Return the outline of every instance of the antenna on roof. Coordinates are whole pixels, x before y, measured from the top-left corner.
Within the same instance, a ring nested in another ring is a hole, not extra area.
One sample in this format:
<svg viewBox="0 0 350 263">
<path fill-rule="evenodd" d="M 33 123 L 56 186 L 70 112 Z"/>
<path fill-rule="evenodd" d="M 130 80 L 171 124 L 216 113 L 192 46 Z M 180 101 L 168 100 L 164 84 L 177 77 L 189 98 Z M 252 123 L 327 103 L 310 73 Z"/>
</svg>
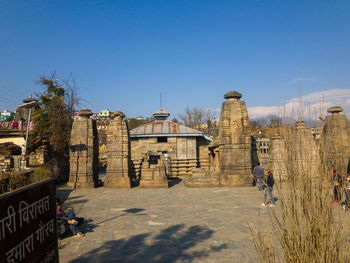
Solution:
<svg viewBox="0 0 350 263">
<path fill-rule="evenodd" d="M 160 92 L 160 108 L 162 108 L 162 94 Z"/>
</svg>

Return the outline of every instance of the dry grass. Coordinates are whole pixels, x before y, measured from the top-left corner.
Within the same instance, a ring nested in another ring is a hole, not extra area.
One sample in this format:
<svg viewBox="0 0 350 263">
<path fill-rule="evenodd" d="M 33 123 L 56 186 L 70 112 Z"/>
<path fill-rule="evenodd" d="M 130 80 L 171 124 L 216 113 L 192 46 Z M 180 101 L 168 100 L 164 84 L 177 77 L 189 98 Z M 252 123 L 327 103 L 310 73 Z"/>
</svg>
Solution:
<svg viewBox="0 0 350 263">
<path fill-rule="evenodd" d="M 333 193 L 330 181 L 332 173 L 332 167 L 326 162 L 328 150 L 321 146 L 320 158 L 316 159 L 311 145 L 313 138 L 307 138 L 301 131 L 291 127 L 284 127 L 280 132 L 285 141 L 286 151 L 285 162 L 288 174 L 275 185 L 278 195 L 278 205 L 275 209 L 267 208 L 272 224 L 272 229 L 268 229 L 264 232 L 251 228 L 255 246 L 261 262 L 350 262 L 350 239 L 346 238 L 344 233 L 349 234 L 350 215 L 341 210 L 341 206 L 333 203 Z"/>
</svg>

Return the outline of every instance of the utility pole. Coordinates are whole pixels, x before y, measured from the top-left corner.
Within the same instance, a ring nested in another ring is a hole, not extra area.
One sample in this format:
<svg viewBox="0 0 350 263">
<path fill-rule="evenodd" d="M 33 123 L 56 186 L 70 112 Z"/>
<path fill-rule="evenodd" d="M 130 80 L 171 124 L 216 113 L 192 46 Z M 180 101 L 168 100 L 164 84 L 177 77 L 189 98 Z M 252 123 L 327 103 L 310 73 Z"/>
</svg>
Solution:
<svg viewBox="0 0 350 263">
<path fill-rule="evenodd" d="M 26 131 L 25 144 L 24 155 L 24 159 L 26 159 L 27 147 L 29 133 L 29 129 L 31 118 L 32 108 L 38 105 L 37 99 L 32 98 L 32 95 L 30 95 L 30 97 L 23 100 L 24 104 L 19 105 L 18 108 L 22 107 L 25 108 L 29 108 L 29 112 L 28 117 Z"/>
</svg>

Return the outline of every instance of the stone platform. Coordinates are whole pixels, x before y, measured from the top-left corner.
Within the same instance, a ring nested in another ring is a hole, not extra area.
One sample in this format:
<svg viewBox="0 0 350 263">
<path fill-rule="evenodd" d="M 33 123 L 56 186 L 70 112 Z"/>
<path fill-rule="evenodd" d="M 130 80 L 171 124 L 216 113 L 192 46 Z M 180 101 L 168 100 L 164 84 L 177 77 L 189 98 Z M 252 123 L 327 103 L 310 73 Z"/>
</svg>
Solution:
<svg viewBox="0 0 350 263">
<path fill-rule="evenodd" d="M 257 256 L 247 222 L 258 227 L 269 223 L 266 208 L 261 206 L 264 194 L 253 187 L 225 188 L 186 188 L 180 183 L 166 189 L 144 189 L 140 188 L 124 189 L 103 188 L 70 190 L 58 189 L 57 194 L 64 203 L 64 207 L 73 207 L 78 215 L 83 217 L 87 220 L 81 227 L 84 237 L 68 237 L 59 241 L 59 252 L 60 262 L 227 262 L 257 262 Z"/>
</svg>

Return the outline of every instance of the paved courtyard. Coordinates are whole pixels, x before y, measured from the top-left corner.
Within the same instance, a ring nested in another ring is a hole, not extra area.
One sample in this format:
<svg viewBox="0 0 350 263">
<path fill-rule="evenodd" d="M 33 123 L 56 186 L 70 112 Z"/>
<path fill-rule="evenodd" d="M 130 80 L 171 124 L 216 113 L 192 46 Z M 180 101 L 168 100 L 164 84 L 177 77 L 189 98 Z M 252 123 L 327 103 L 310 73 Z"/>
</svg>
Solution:
<svg viewBox="0 0 350 263">
<path fill-rule="evenodd" d="M 261 206 L 263 199 L 263 193 L 258 191 L 256 187 L 222 188 L 186 188 L 180 183 L 168 189 L 112 189 L 106 188 L 70 190 L 62 188 L 57 189 L 57 195 L 64 203 L 64 207 L 73 207 L 78 215 L 83 217 L 87 220 L 81 227 L 84 237 L 69 237 L 59 240 L 59 250 L 60 262 L 256 262 L 257 257 L 248 224 L 252 224 L 257 228 L 262 227 L 269 222 L 266 208 Z"/>
</svg>

